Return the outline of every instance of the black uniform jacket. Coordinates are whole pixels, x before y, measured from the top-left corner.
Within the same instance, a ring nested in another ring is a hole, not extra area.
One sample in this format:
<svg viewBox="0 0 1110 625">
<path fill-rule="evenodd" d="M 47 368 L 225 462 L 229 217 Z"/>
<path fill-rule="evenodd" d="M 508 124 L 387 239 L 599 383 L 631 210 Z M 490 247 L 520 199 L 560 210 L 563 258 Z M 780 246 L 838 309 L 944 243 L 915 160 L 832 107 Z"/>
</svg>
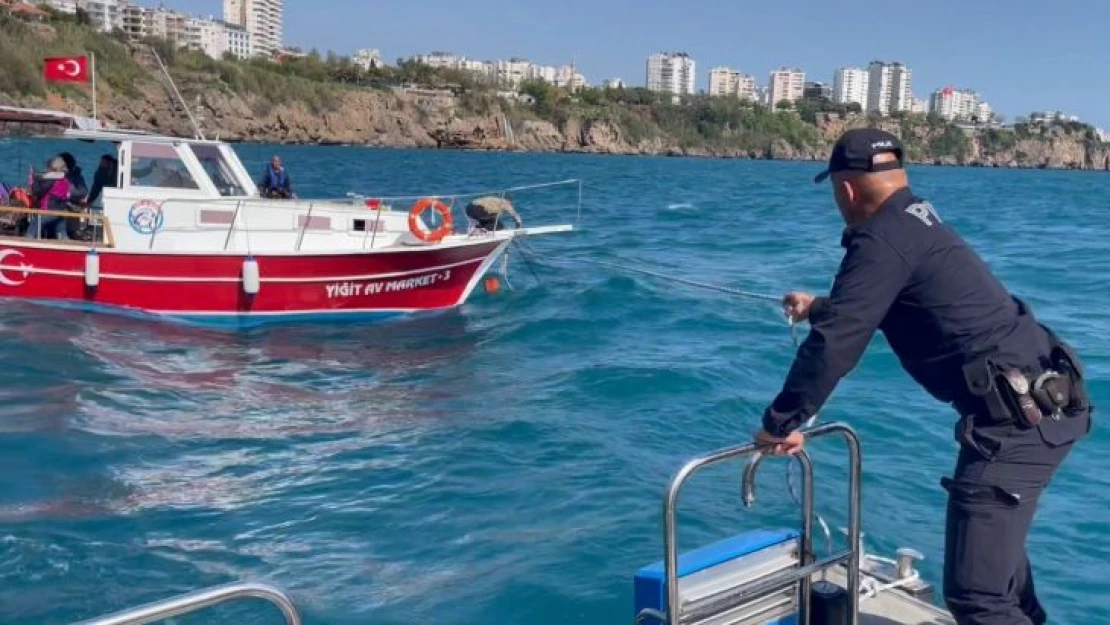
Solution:
<svg viewBox="0 0 1110 625">
<path fill-rule="evenodd" d="M 782 389 L 763 415 L 763 428 L 772 435 L 785 436 L 818 412 L 840 379 L 855 367 L 877 328 L 881 329 L 905 370 L 934 397 L 945 402 L 960 402 L 967 394 L 962 365 L 976 356 L 988 352 L 999 365 L 1023 367 L 1049 353 L 1048 336 L 1021 301 L 1011 296 L 978 255 L 938 215 L 932 206 L 905 188 L 893 194 L 873 216 L 844 230 L 841 245 L 847 248 L 829 295 L 816 299 L 810 313 L 811 331 L 800 347 Z"/>
</svg>

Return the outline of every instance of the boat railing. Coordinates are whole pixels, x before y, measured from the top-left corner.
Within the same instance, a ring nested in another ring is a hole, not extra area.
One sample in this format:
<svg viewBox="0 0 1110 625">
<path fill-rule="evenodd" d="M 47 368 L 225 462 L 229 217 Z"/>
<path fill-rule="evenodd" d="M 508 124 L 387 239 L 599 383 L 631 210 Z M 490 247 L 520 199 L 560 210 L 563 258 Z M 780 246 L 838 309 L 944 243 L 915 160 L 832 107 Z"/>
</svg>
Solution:
<svg viewBox="0 0 1110 625">
<path fill-rule="evenodd" d="M 298 611 L 288 596 L 276 587 L 258 582 L 238 582 L 209 588 L 127 609 L 104 616 L 82 621 L 73 625 L 141 625 L 164 620 L 233 600 L 248 598 L 253 598 L 265 600 L 280 610 L 287 625 L 301 625 L 301 620 Z"/>
<path fill-rule="evenodd" d="M 812 547 L 812 528 L 814 512 L 813 468 L 808 455 L 803 450 L 793 455 L 802 465 L 802 510 L 801 547 L 798 567 L 755 583 L 742 589 L 743 597 L 758 596 L 787 583 L 799 583 L 799 625 L 809 625 L 810 581 L 815 574 L 841 564 L 846 564 L 850 615 L 849 623 L 858 623 L 860 578 L 861 486 L 861 464 L 859 439 L 853 429 L 845 423 L 833 422 L 804 430 L 806 441 L 837 433 L 845 439 L 849 452 L 849 512 L 847 548 L 816 561 Z M 638 623 L 650 618 L 662 621 L 668 625 L 677 625 L 690 619 L 697 619 L 699 615 L 683 613 L 679 597 L 677 529 L 677 502 L 681 489 L 693 475 L 710 466 L 755 456 L 744 472 L 745 498 L 749 503 L 755 497 L 749 486 L 754 483 L 754 472 L 762 458 L 765 447 L 751 443 L 722 449 L 688 461 L 673 477 L 667 488 L 664 503 L 664 557 L 666 592 L 666 614 L 647 609 L 636 617 Z"/>
<path fill-rule="evenodd" d="M 115 240 L 110 219 L 100 211 L 67 211 L 47 210 L 14 206 L 0 206 L 0 214 L 17 215 L 52 217 L 63 217 L 69 219 L 84 220 L 94 224 L 92 244 L 111 248 L 115 246 Z M 34 240 L 47 240 L 42 237 L 42 232 L 37 232 Z M 48 239 L 52 241 L 65 242 L 65 240 Z M 89 241 L 73 240 L 82 243 L 90 243 Z"/>
<path fill-rule="evenodd" d="M 289 233 L 291 228 L 263 228 L 249 226 L 250 216 L 257 211 L 307 211 L 297 228 L 297 236 L 293 251 L 300 251 L 306 234 L 311 228 L 313 213 L 322 210 L 342 208 L 350 210 L 360 207 L 372 208 L 372 219 L 367 219 L 361 248 L 373 247 L 378 234 L 382 229 L 382 215 L 392 211 L 392 205 L 414 203 L 426 198 L 436 199 L 444 202 L 452 212 L 464 200 L 492 195 L 503 197 L 514 192 L 573 185 L 577 186 L 577 218 L 580 219 L 582 204 L 582 182 L 579 178 L 560 181 L 517 186 L 494 190 L 436 195 L 430 194 L 417 195 L 369 196 L 350 194 L 342 198 L 298 199 L 277 199 L 257 197 L 226 197 L 206 199 L 188 198 L 171 198 L 160 202 L 159 207 L 163 212 L 171 205 L 193 206 L 200 204 L 207 206 L 225 206 L 233 213 L 227 226 L 223 249 L 227 250 L 236 232 L 241 232 L 246 234 Z M 186 228 L 164 226 L 152 229 L 148 236 L 148 249 L 153 250 L 157 237 L 165 232 L 196 232 L 196 227 Z"/>
</svg>

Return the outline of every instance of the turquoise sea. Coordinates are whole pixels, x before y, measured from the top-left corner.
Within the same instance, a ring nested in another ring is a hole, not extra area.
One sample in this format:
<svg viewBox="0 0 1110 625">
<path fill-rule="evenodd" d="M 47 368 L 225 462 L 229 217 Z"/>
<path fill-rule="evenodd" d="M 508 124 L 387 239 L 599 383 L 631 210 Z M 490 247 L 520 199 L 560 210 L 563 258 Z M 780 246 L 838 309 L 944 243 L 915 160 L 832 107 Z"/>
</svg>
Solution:
<svg viewBox="0 0 1110 625">
<path fill-rule="evenodd" d="M 0 623 L 61 624 L 240 578 L 269 581 L 289 590 L 309 624 L 603 624 L 632 622 L 632 574 L 662 556 L 661 497 L 668 479 L 689 456 L 748 440 L 786 373 L 795 349 L 776 305 L 708 292 L 649 277 L 559 259 L 593 259 L 774 295 L 793 289 L 826 290 L 840 259 L 840 223 L 827 188 L 811 184 L 817 163 L 418 151 L 350 148 L 243 146 L 238 149 L 253 172 L 275 151 L 283 155 L 301 195 L 445 193 L 576 178 L 584 180 L 581 230 L 530 242 L 545 262 L 514 252 L 508 273 L 513 290 L 478 295 L 458 313 L 382 326 L 305 324 L 231 333 L 3 302 L 0 315 Z M 913 186 L 977 247 L 1005 282 L 1084 356 L 1096 405 L 1110 400 L 1110 343 L 1106 339 L 1110 177 L 1100 173 L 912 167 Z M 858 368 L 838 388 L 821 418 L 848 421 L 863 436 L 866 544 L 886 556 L 906 545 L 926 554 L 919 568 L 940 589 L 944 494 L 938 482 L 955 464 L 954 414 L 915 386 L 878 335 Z M 1094 433 L 1074 451 L 1045 495 L 1029 543 L 1038 588 L 1054 623 L 1110 622 L 1107 435 L 1097 411 Z M 785 462 L 764 462 L 754 509 L 740 506 L 739 467 L 699 475 L 681 501 L 681 544 L 687 548 L 749 528 L 796 523 L 797 511 L 785 490 Z M 845 454 L 838 440 L 813 443 L 819 511 L 833 527 L 846 525 Z M 53 151 L 75 147 L 91 180 L 97 146 L 0 141 L 0 179 L 18 180 Z M 577 189 L 518 194 L 518 205 L 529 222 L 574 221 Z M 210 610 L 211 623 L 277 623 L 278 615 L 257 601 Z"/>
</svg>

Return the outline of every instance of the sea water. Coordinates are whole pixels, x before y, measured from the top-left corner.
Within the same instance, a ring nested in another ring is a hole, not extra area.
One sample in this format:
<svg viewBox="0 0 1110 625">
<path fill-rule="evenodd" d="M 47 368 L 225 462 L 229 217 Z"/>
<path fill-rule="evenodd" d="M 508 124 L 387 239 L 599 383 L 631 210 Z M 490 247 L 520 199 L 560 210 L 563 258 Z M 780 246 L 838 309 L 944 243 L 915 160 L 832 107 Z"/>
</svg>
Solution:
<svg viewBox="0 0 1110 625">
<path fill-rule="evenodd" d="M 667 281 L 558 259 L 599 260 L 756 292 L 826 291 L 841 257 L 839 219 L 826 186 L 812 185 L 815 163 L 448 152 L 339 148 L 243 146 L 238 149 L 254 174 L 275 151 L 285 158 L 295 190 L 304 196 L 443 194 L 574 178 L 583 180 L 580 220 L 576 185 L 513 195 L 527 224 L 575 222 L 580 230 L 530 241 L 530 255 L 512 250 L 507 290 L 477 295 L 460 312 L 384 326 L 305 324 L 230 333 L 3 302 L 0 321 L 0 623 L 63 623 L 242 578 L 268 581 L 288 590 L 310 624 L 610 624 L 632 620 L 632 574 L 662 556 L 661 496 L 672 473 L 690 456 L 748 440 L 790 365 L 794 349 L 777 305 L 707 292 Z M 978 249 L 1008 286 L 1076 347 L 1085 360 L 1096 405 L 1107 401 L 1110 345 L 1106 339 L 1110 177 L 1099 173 L 913 167 L 913 186 Z M 873 552 L 913 546 L 926 555 L 919 569 L 940 588 L 945 495 L 938 482 L 954 464 L 953 414 L 910 381 L 880 335 L 857 367 L 838 387 L 820 418 L 850 422 L 863 437 L 865 540 Z M 1106 431 L 1096 413 L 1095 430 L 1073 452 L 1044 496 L 1028 543 L 1038 589 L 1054 623 L 1109 622 Z M 685 550 L 754 526 L 795 524 L 798 512 L 785 487 L 785 461 L 763 463 L 755 508 L 741 507 L 738 467 L 698 475 L 680 502 L 680 543 Z M 818 511 L 834 529 L 846 524 L 845 452 L 840 441 L 814 442 Z M 24 177 L 27 164 L 73 144 L 14 142 L 0 146 L 0 180 Z M 210 610 L 215 623 L 275 623 L 278 614 L 256 601 Z M 90 184 L 99 146 L 78 145 Z"/>
</svg>

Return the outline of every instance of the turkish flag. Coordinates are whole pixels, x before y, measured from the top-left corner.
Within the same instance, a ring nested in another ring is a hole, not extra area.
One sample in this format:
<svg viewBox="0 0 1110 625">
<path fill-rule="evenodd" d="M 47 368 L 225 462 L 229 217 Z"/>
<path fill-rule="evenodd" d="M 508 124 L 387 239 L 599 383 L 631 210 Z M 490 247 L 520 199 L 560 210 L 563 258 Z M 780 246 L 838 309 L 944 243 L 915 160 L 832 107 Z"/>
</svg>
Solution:
<svg viewBox="0 0 1110 625">
<path fill-rule="evenodd" d="M 89 82 L 88 59 L 84 56 L 76 57 L 53 57 L 44 59 L 44 79 L 48 81 L 85 83 Z"/>
</svg>

